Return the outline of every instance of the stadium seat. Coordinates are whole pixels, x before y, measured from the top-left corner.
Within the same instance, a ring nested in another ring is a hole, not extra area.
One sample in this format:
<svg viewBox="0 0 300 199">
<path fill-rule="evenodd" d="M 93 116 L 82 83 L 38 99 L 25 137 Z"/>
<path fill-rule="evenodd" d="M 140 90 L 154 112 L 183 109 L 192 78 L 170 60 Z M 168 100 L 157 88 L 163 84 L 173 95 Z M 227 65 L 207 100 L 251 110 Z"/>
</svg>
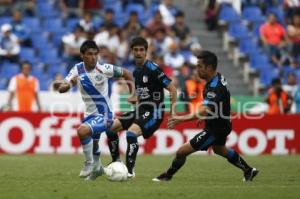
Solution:
<svg viewBox="0 0 300 199">
<path fill-rule="evenodd" d="M 246 38 L 242 38 L 239 43 L 239 48 L 240 52 L 246 55 L 253 54 L 257 52 L 259 52 L 260 49 L 259 48 L 257 44 L 257 41 L 251 37 L 244 37 Z"/>
<path fill-rule="evenodd" d="M 31 48 L 22 47 L 20 52 L 20 56 L 21 60 L 26 60 L 30 61 L 36 59 L 35 50 Z"/>
<path fill-rule="evenodd" d="M 61 19 L 59 18 L 50 18 L 52 19 L 48 19 L 44 21 L 43 28 L 46 32 L 54 33 L 57 32 L 67 32 L 66 28 L 63 27 L 63 24 Z"/>
<path fill-rule="evenodd" d="M 243 38 L 245 38 L 249 37 L 250 33 L 246 26 L 240 23 L 232 23 L 231 25 L 230 23 L 229 30 L 229 35 L 233 38 L 239 40 Z"/>
<path fill-rule="evenodd" d="M 225 23 L 238 22 L 240 21 L 240 17 L 236 11 L 231 7 L 227 6 L 222 6 L 222 8 L 219 14 L 219 18 L 218 18 L 220 22 L 220 23 L 224 23 L 225 21 Z"/>
<path fill-rule="evenodd" d="M 68 31 L 72 32 L 78 23 L 79 23 L 80 19 L 78 18 L 69 18 L 71 19 L 67 19 L 66 24 L 66 28 L 67 26 Z"/>
<path fill-rule="evenodd" d="M 259 71 L 263 69 L 265 66 L 269 65 L 269 58 L 264 54 L 262 54 L 258 52 L 256 53 L 248 55 L 250 56 L 250 63 L 251 67 Z"/>
<path fill-rule="evenodd" d="M 0 80 L 0 90 L 6 90 L 7 89 L 8 79 L 6 78 L 1 77 Z"/>
<path fill-rule="evenodd" d="M 9 23 L 12 21 L 12 17 L 8 17 L 2 16 L 0 18 L 0 26 L 4 24 Z"/>
<path fill-rule="evenodd" d="M 23 18 L 23 22 L 31 31 L 32 32 L 36 32 L 40 31 L 41 27 L 40 29 L 40 22 L 38 18 L 32 17 L 25 17 Z"/>
<path fill-rule="evenodd" d="M 46 1 L 42 3 L 38 3 L 37 6 L 37 12 L 40 17 L 47 18 L 55 18 L 59 16 L 59 15 L 58 11 L 54 9 L 51 3 L 52 2 L 48 2 Z"/>
<path fill-rule="evenodd" d="M 244 19 L 251 23 L 264 20 L 264 16 L 263 16 L 261 11 L 260 8 L 259 8 L 255 6 L 252 6 L 244 8 L 243 13 L 242 11 L 243 19 Z"/>
<path fill-rule="evenodd" d="M 4 77 L 10 78 L 20 72 L 20 68 L 19 65 L 11 63 L 7 63 L 3 64 L 1 71 L 1 76 Z"/>
<path fill-rule="evenodd" d="M 268 87 L 270 86 L 273 79 L 279 77 L 279 71 L 276 69 L 271 66 L 273 65 L 265 65 L 265 67 L 261 68 L 260 75 L 260 82 L 264 84 L 264 85 Z"/>
</svg>

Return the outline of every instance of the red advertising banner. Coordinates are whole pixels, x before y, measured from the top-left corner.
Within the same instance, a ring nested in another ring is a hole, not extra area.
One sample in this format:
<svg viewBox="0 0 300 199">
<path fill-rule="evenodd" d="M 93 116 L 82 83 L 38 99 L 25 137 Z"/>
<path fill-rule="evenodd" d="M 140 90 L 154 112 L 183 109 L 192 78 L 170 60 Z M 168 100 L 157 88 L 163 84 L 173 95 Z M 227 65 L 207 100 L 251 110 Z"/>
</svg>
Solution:
<svg viewBox="0 0 300 199">
<path fill-rule="evenodd" d="M 81 115 L 69 114 L 57 114 L 53 115 L 46 113 L 28 113 L 24 114 L 18 113 L 0 113 L 0 153 L 15 154 L 31 153 L 40 154 L 70 154 L 81 153 L 81 149 L 79 141 L 76 135 L 76 129 L 81 123 Z M 286 155 L 289 154 L 300 153 L 300 126 L 298 123 L 300 120 L 300 115 L 285 115 L 267 116 L 258 117 L 240 116 L 233 119 L 233 131 L 228 137 L 227 146 L 233 148 L 243 154 L 253 155 L 266 154 Z M 160 128 L 150 139 L 146 140 L 139 138 L 140 147 L 139 154 L 174 154 L 179 147 L 195 135 L 200 132 L 200 128 L 196 127 L 196 122 L 192 122 L 182 123 L 172 130 L 166 129 L 166 121 L 164 121 Z M 107 146 L 105 133 L 101 134 L 100 145 L 102 154 L 110 154 Z M 120 149 L 124 154 L 127 145 L 126 141 L 125 132 L 120 132 Z"/>
</svg>

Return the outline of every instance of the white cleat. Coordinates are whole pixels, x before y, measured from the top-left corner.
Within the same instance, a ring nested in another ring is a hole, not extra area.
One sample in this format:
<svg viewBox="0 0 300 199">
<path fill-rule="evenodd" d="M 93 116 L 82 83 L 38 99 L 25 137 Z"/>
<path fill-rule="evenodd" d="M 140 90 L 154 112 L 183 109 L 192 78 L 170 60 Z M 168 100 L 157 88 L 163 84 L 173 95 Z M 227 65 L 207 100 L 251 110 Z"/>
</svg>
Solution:
<svg viewBox="0 0 300 199">
<path fill-rule="evenodd" d="M 128 173 L 127 176 L 128 179 L 132 179 L 135 178 L 135 172 L 131 172 L 133 173 Z"/>
<path fill-rule="evenodd" d="M 101 166 L 91 172 L 89 176 L 84 179 L 87 181 L 92 181 L 96 180 L 96 178 L 102 175 L 103 175 L 104 171 L 104 168 Z"/>
<path fill-rule="evenodd" d="M 93 170 L 94 166 L 92 163 L 85 162 L 84 166 L 80 172 L 79 177 L 84 178 L 90 175 Z"/>
</svg>

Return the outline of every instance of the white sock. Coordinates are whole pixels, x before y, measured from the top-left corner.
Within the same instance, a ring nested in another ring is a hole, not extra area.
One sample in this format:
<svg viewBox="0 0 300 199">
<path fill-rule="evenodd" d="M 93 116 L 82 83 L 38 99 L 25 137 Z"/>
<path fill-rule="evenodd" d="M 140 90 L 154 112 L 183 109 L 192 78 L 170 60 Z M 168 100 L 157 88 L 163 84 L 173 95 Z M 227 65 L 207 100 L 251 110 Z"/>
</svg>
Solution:
<svg viewBox="0 0 300 199">
<path fill-rule="evenodd" d="M 82 144 L 83 151 L 85 158 L 86 162 L 89 163 L 93 163 L 93 142 L 91 138 L 90 141 L 87 143 L 83 145 Z"/>
</svg>

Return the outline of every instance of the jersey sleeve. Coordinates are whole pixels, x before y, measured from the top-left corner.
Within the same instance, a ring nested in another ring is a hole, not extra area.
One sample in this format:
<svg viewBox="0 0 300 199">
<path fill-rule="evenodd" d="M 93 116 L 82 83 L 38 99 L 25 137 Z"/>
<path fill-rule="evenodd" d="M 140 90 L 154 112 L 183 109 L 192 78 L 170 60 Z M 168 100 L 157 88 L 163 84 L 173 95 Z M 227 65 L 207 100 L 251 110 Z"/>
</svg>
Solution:
<svg viewBox="0 0 300 199">
<path fill-rule="evenodd" d="M 154 76 L 161 85 L 165 88 L 169 85 L 171 81 L 165 73 L 158 67 L 154 70 L 153 71 Z"/>
<path fill-rule="evenodd" d="M 97 66 L 99 70 L 109 78 L 113 77 L 117 77 L 118 78 L 123 76 L 123 71 L 122 67 L 117 66 L 110 64 L 104 64 L 100 67 L 99 65 Z"/>
<path fill-rule="evenodd" d="M 74 77 L 78 76 L 78 72 L 76 66 L 74 66 L 69 72 L 67 76 L 65 77 L 65 81 L 69 82 L 70 84 L 71 82 L 71 81 Z"/>
</svg>

